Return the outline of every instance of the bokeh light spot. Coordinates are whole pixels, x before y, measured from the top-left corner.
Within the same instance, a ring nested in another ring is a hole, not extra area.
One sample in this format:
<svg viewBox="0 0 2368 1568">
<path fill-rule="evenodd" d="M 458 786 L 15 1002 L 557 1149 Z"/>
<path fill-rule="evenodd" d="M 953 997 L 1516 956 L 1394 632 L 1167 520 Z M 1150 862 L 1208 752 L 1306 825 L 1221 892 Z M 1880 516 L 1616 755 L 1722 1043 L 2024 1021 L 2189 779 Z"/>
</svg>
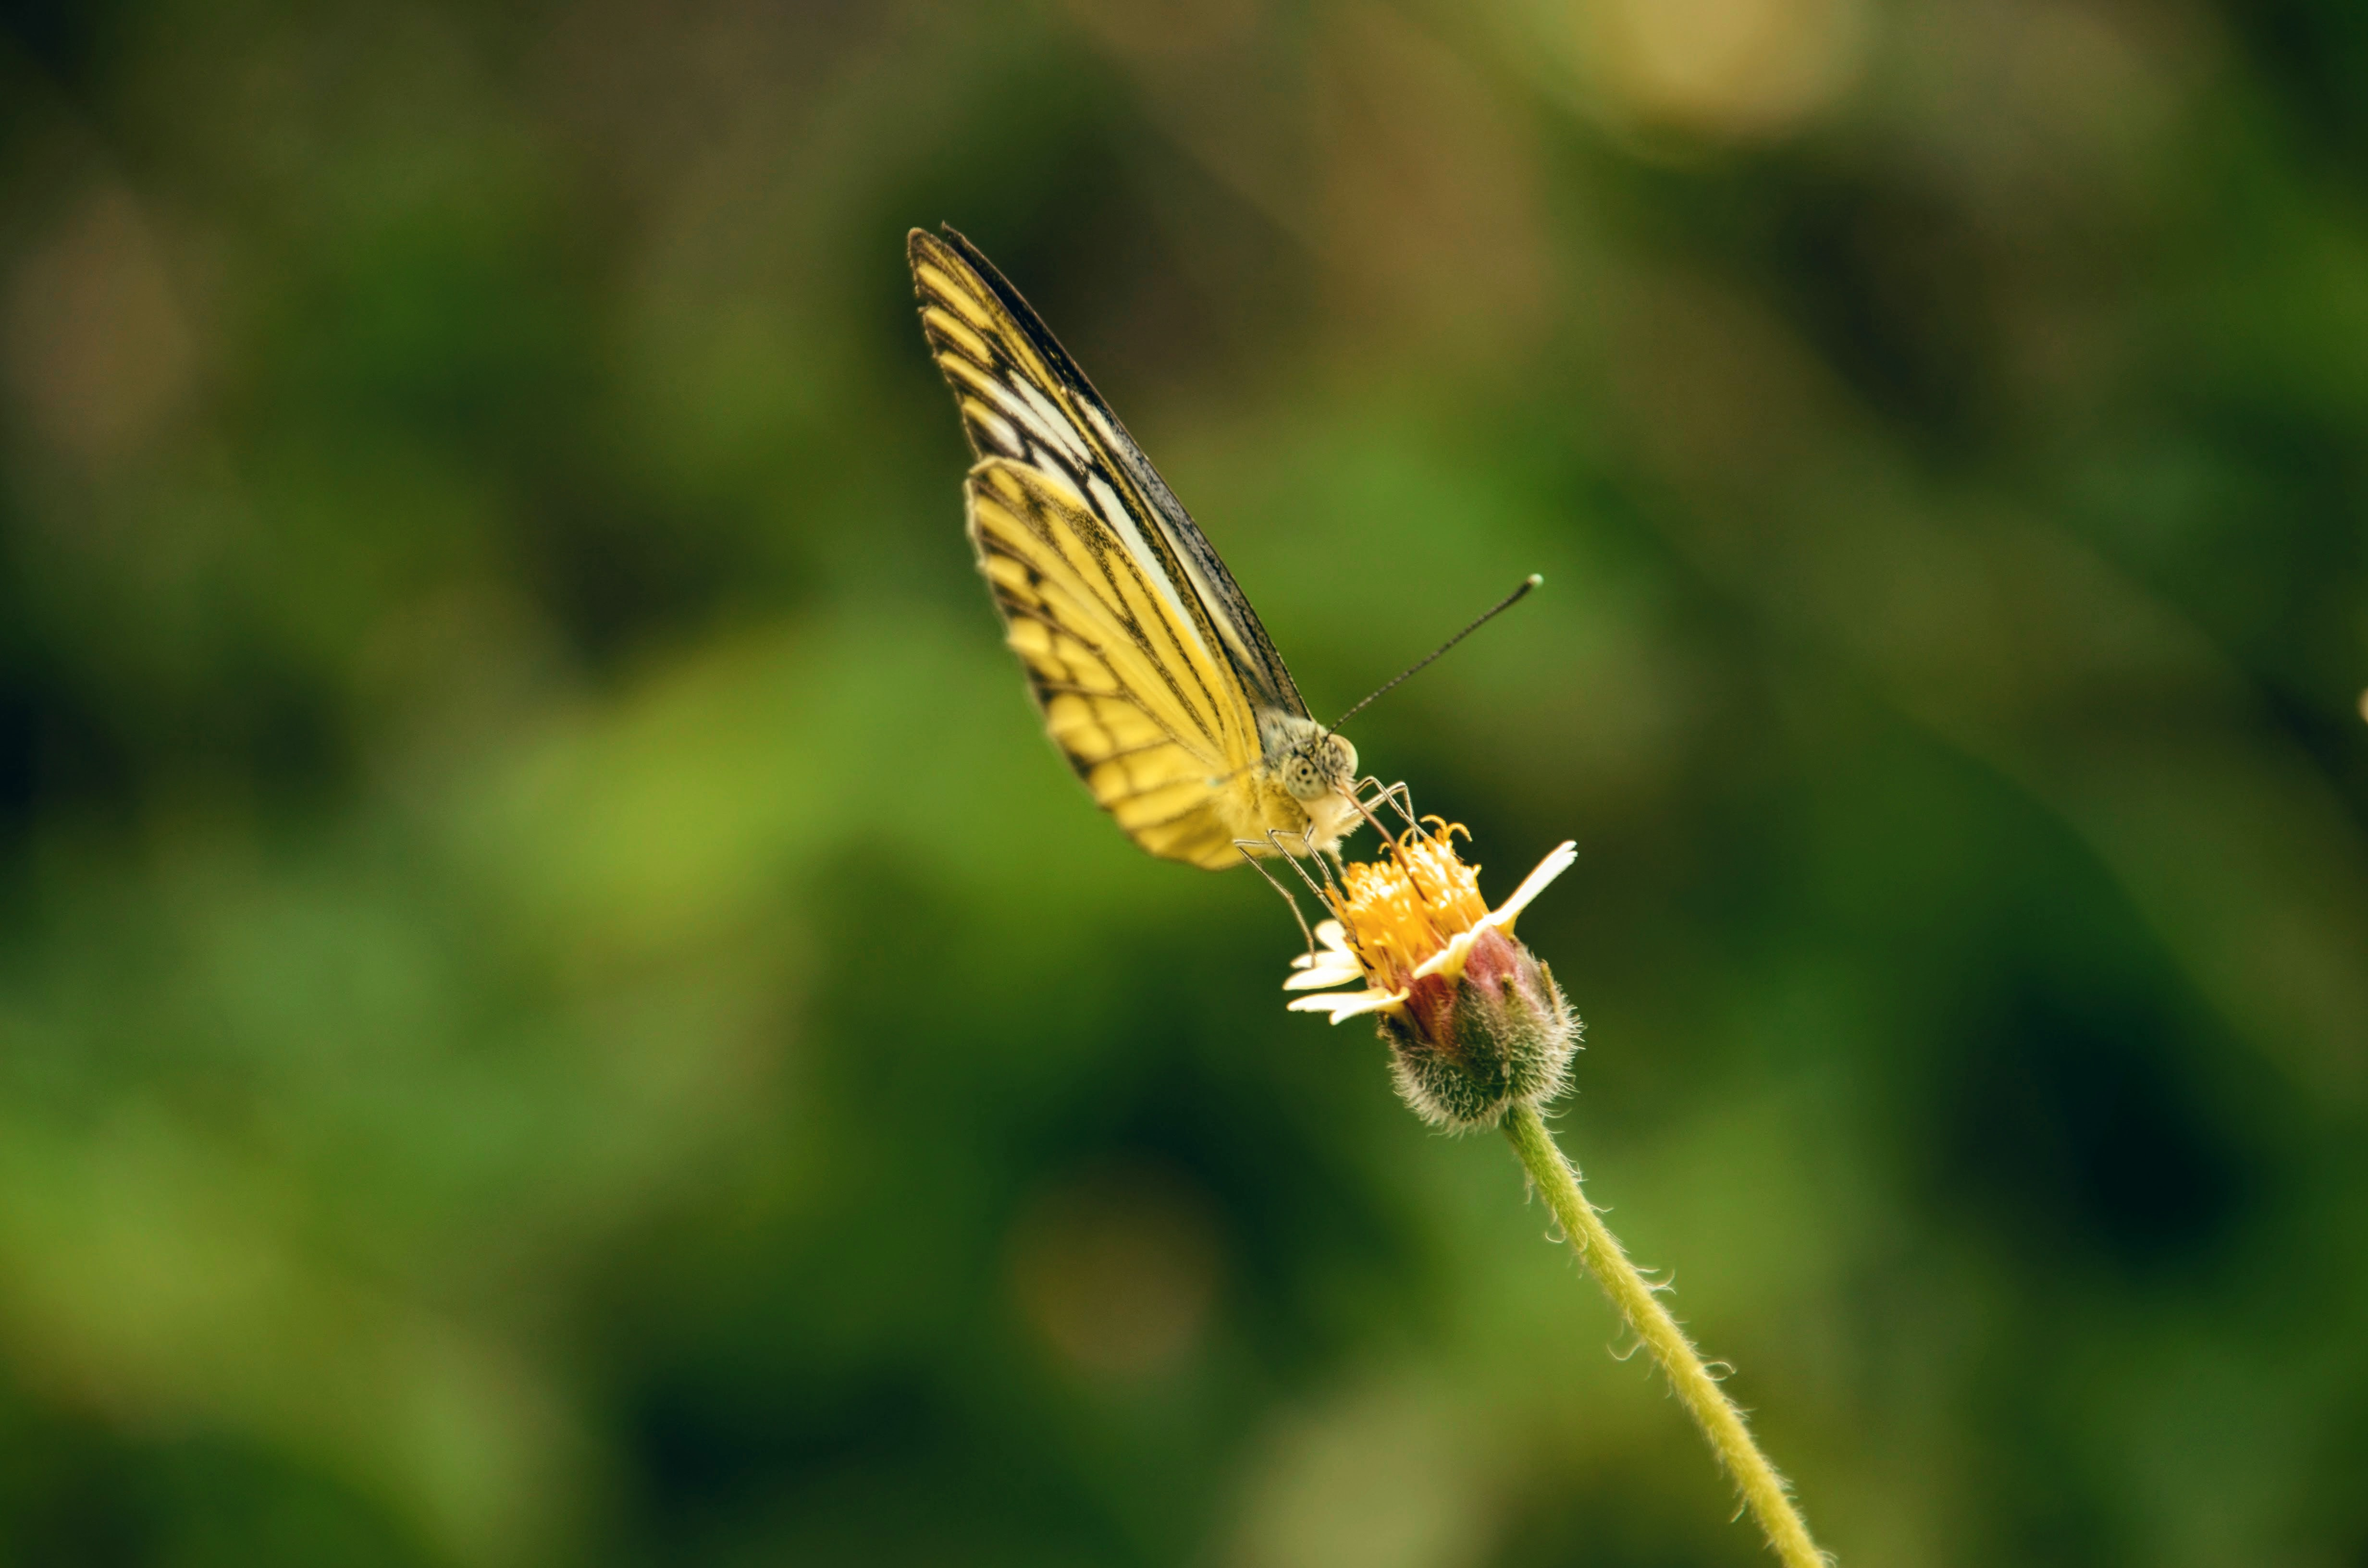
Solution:
<svg viewBox="0 0 2368 1568">
<path fill-rule="evenodd" d="M 1782 136 L 1833 104 L 1858 76 L 1867 20 L 1864 0 L 1591 0 L 1577 12 L 1583 60 L 1617 115 L 1657 127 L 1724 139 L 1752 140 Z"/>
<path fill-rule="evenodd" d="M 0 340 L 7 386 L 40 436 L 67 455 L 86 461 L 115 456 L 145 441 L 187 392 L 194 367 L 194 339 L 176 304 L 152 234 L 131 198 L 119 187 L 102 187 L 90 191 L 17 267 L 7 281 L 5 335 Z"/>
<path fill-rule="evenodd" d="M 1181 1176 L 1161 1168 L 1140 1165 L 1099 1166 L 1044 1191 L 1023 1212 L 1011 1235 L 1011 1287 L 1022 1318 L 1056 1357 L 1076 1370 L 1096 1377 L 1133 1380 L 1176 1367 L 1201 1342 L 1209 1322 L 1221 1278 L 1221 1253 L 1206 1202 Z"/>
</svg>

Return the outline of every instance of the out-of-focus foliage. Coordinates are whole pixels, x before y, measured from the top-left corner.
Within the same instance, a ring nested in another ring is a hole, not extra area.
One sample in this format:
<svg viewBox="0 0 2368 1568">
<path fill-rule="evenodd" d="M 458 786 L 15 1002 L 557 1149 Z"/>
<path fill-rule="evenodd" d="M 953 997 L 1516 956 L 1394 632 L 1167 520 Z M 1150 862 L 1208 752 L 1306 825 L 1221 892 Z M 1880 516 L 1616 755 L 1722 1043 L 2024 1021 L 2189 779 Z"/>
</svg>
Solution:
<svg viewBox="0 0 2368 1568">
<path fill-rule="evenodd" d="M 1320 712 L 1337 711 L 1533 568 L 1548 590 L 1358 722 L 1364 757 L 1473 829 L 1492 896 L 1564 835 L 1583 858 L 1522 924 L 1590 1022 L 1562 1134 L 1737 1390 L 1845 1563 L 2358 1564 L 2368 1541 L 2368 34 L 2351 0 L 1512 0 L 516 5 L 14 2 L 0 58 L 0 1552 L 27 1564 L 1109 1563 L 1463 1568 L 1759 1562 L 1722 1481 L 1543 1226 L 1500 1144 L 1430 1138 L 1391 1099 L 1374 1042 L 1281 1009 L 1294 932 L 1263 883 L 1150 862 L 1100 820 L 1040 737 L 960 539 L 958 424 L 912 320 L 902 233 L 944 219 L 977 239 L 1062 332 L 1236 568 Z"/>
</svg>

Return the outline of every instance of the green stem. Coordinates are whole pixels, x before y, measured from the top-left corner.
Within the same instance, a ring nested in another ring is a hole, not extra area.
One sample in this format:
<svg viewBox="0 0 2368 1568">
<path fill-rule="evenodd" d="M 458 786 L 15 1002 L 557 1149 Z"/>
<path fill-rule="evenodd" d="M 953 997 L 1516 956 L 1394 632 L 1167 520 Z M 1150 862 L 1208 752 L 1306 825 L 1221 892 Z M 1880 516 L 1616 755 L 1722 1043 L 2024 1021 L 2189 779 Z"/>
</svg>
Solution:
<svg viewBox="0 0 2368 1568">
<path fill-rule="evenodd" d="M 1827 1561 L 1815 1545 L 1784 1483 L 1753 1440 L 1742 1415 L 1706 1368 L 1696 1349 L 1583 1195 L 1577 1172 L 1555 1144 L 1534 1107 L 1520 1103 L 1504 1113 L 1503 1131 L 1581 1259 L 1664 1370 L 1675 1392 L 1737 1483 L 1771 1548 L 1788 1568 L 1824 1568 Z"/>
</svg>

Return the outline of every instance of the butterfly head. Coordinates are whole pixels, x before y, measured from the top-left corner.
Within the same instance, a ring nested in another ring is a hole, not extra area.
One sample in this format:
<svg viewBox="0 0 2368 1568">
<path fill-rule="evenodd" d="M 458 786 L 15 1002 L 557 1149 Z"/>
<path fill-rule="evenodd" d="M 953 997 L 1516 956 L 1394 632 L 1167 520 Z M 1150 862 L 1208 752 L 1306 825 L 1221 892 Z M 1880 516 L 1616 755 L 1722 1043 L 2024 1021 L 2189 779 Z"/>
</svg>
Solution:
<svg viewBox="0 0 2368 1568">
<path fill-rule="evenodd" d="M 1304 733 L 1294 737 L 1278 765 L 1278 775 L 1287 793 L 1304 804 L 1332 794 L 1348 795 L 1355 778 L 1358 757 L 1354 746 L 1343 737 L 1308 722 Z"/>
</svg>

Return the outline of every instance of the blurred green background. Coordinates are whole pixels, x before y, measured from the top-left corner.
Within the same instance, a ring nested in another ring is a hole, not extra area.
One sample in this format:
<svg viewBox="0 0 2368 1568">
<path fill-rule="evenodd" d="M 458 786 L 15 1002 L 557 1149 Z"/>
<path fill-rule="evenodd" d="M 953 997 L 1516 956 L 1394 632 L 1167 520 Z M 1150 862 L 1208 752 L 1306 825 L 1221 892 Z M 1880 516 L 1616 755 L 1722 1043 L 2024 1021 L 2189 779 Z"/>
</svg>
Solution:
<svg viewBox="0 0 2368 1568">
<path fill-rule="evenodd" d="M 997 1563 L 1271 1568 L 1746 1564 L 1765 1560 L 1700 1443 L 1544 1226 L 1499 1142 L 1430 1137 L 1392 1100 L 1375 1041 L 1281 1007 L 1295 933 L 1265 885 L 1150 861 L 1102 821 L 1040 735 L 960 536 L 960 429 L 913 320 L 903 233 L 947 220 L 979 242 L 1062 333 L 1235 567 L 1321 716 L 1338 710 L 1533 569 L 1547 591 L 1358 722 L 1364 758 L 1473 830 L 1495 896 L 1565 835 L 1582 858 L 1522 923 L 1590 1025 L 1561 1133 L 1639 1259 L 1658 1267 L 1844 1564 L 2368 1564 L 2368 23 L 2351 0 L 1403 0 L 822 5 L 10 0 L 0 65 L 0 1561 L 34 1564 Z"/>
</svg>

